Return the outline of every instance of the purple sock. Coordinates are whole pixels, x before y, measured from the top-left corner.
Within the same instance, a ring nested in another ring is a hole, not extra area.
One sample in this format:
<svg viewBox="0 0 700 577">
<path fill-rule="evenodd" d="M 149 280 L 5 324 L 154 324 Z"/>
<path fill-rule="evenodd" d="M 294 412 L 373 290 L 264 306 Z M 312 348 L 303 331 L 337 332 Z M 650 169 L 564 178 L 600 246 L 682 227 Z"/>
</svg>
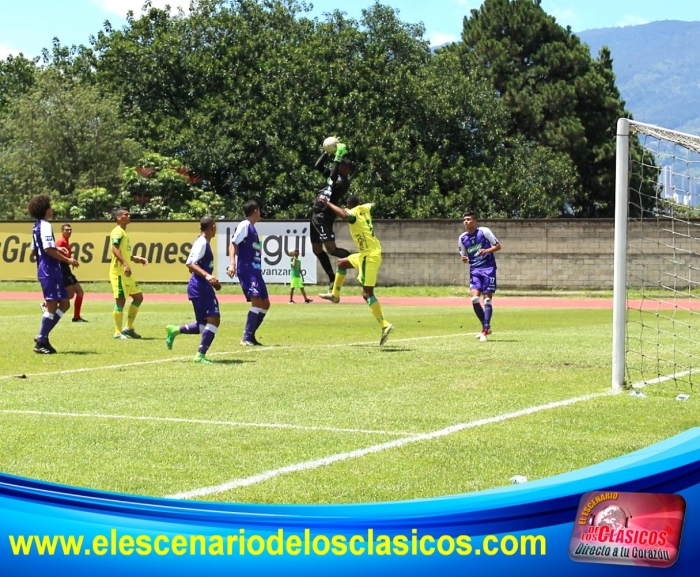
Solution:
<svg viewBox="0 0 700 577">
<path fill-rule="evenodd" d="M 258 312 L 257 318 L 256 320 L 255 331 L 257 331 L 257 330 L 263 322 L 265 318 L 266 314 L 266 310 L 265 312 L 260 311 L 262 312 Z"/>
<path fill-rule="evenodd" d="M 485 308 L 483 325 L 484 329 L 488 330 L 490 328 L 490 324 L 493 312 L 493 308 L 491 304 L 489 303 L 484 305 L 484 310 Z"/>
<path fill-rule="evenodd" d="M 251 308 L 248 313 L 244 331 L 243 336 L 243 340 L 248 340 L 254 336 L 257 327 L 258 319 L 257 320 L 258 315 L 257 311 L 253 311 Z"/>
<path fill-rule="evenodd" d="M 205 328 L 203 332 L 198 350 L 199 353 L 204 354 L 207 352 L 213 341 L 215 337 L 215 333 Z"/>
<path fill-rule="evenodd" d="M 179 326 L 180 334 L 200 334 L 199 326 L 196 322 L 185 325 Z"/>
<path fill-rule="evenodd" d="M 49 334 L 53 329 L 59 321 L 61 317 L 56 313 L 45 313 L 43 314 L 39 333 L 37 337 L 38 341 L 44 342 L 48 341 Z"/>
<path fill-rule="evenodd" d="M 480 302 L 473 302 L 473 308 L 475 313 L 482 324 L 483 325 L 485 321 L 485 313 Z"/>
</svg>

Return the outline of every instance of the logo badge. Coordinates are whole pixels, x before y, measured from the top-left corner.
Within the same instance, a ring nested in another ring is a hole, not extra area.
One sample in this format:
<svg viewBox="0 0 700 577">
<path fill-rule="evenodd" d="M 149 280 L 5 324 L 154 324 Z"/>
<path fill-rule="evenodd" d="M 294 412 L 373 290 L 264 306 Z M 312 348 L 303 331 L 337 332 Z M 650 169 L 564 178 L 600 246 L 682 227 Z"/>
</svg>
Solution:
<svg viewBox="0 0 700 577">
<path fill-rule="evenodd" d="M 683 497 L 673 494 L 631 493 L 608 491 L 594 491 L 583 494 L 578 508 L 569 547 L 569 555 L 573 561 L 667 568 L 677 560 L 686 506 Z"/>
</svg>

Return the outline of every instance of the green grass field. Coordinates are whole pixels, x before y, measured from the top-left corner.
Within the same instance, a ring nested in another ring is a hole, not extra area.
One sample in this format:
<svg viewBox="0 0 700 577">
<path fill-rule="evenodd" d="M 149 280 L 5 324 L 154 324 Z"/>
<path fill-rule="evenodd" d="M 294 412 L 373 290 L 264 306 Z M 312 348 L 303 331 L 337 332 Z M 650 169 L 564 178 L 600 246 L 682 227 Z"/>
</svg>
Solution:
<svg viewBox="0 0 700 577">
<path fill-rule="evenodd" d="M 222 305 L 222 325 L 209 355 L 217 362 L 208 366 L 191 364 L 200 337 L 179 335 L 171 352 L 164 346 L 165 326 L 191 320 L 190 305 L 145 301 L 135 325 L 143 340 L 113 341 L 111 304 L 87 299 L 82 311 L 89 324 L 62 322 L 51 336 L 59 355 L 42 356 L 32 353 L 33 338 L 39 327 L 39 307 L 35 301 L 2 301 L 0 308 L 4 329 L 0 335 L 0 471 L 65 484 L 135 494 L 260 503 L 349 503 L 434 497 L 507 485 L 512 475 L 524 475 L 532 480 L 565 472 L 628 453 L 698 425 L 697 399 L 677 402 L 675 388 L 647 387 L 644 398 L 610 394 L 611 312 L 602 310 L 499 309 L 495 300 L 494 333 L 487 344 L 473 338 L 478 325 L 471 308 L 386 307 L 385 313 L 396 329 L 386 346 L 378 347 L 379 328 L 364 305 L 274 305 L 257 336 L 267 347 L 250 349 L 238 346 L 247 305 Z"/>
</svg>

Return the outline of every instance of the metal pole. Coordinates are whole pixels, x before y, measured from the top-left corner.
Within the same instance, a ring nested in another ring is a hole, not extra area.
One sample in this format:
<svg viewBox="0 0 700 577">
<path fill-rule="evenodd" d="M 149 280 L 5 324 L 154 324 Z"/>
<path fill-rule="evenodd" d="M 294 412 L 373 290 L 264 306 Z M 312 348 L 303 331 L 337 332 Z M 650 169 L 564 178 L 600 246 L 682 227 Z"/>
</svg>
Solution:
<svg viewBox="0 0 700 577">
<path fill-rule="evenodd" d="M 616 156 L 615 204 L 614 257 L 613 298 L 613 332 L 612 355 L 612 390 L 619 390 L 625 385 L 626 290 L 627 268 L 627 244 L 629 165 L 629 120 L 622 118 L 617 122 Z"/>
</svg>

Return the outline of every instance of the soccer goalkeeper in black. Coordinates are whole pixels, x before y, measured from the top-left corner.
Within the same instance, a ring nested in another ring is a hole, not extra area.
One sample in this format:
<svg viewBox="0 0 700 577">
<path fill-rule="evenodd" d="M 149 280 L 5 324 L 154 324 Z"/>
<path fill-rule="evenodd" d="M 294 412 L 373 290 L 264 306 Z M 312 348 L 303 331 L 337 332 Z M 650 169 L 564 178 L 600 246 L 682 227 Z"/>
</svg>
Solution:
<svg viewBox="0 0 700 577">
<path fill-rule="evenodd" d="M 326 185 L 318 193 L 312 207 L 310 234 L 313 252 L 320 262 L 329 279 L 329 283 L 333 285 L 335 278 L 335 272 L 332 266 L 328 255 L 330 254 L 338 258 L 345 258 L 350 255 L 350 251 L 336 246 L 333 228 L 336 215 L 320 198 L 324 197 L 332 203 L 338 205 L 343 203 L 350 185 L 349 177 L 352 165 L 347 156 L 347 148 L 345 144 L 338 143 L 336 153 L 332 156 L 324 152 L 315 164 L 315 168 L 326 177 Z M 330 168 L 326 165 L 332 158 L 332 163 Z"/>
</svg>

